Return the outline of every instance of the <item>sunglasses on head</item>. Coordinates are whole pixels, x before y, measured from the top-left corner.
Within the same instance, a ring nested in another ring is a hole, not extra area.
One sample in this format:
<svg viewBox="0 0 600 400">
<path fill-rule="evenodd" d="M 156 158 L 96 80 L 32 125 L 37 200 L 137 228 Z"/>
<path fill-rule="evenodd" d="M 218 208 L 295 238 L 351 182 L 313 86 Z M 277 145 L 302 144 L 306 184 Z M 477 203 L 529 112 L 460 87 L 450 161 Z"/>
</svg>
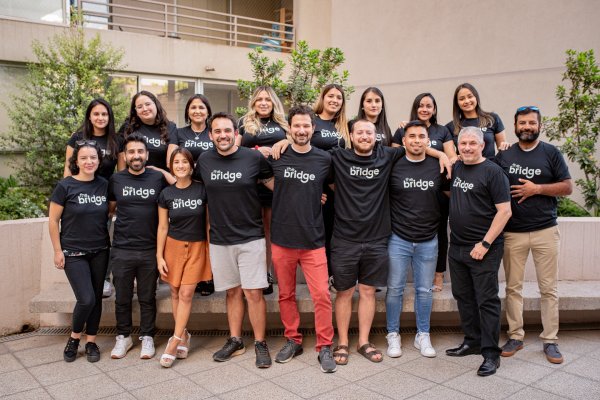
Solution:
<svg viewBox="0 0 600 400">
<path fill-rule="evenodd" d="M 538 112 L 541 110 L 536 106 L 522 106 L 517 109 L 517 113 L 525 111 L 533 111 Z"/>
<path fill-rule="evenodd" d="M 78 140 L 80 141 L 76 141 L 76 145 L 79 147 L 87 145 L 90 146 L 96 146 L 96 141 L 92 140 Z"/>
</svg>

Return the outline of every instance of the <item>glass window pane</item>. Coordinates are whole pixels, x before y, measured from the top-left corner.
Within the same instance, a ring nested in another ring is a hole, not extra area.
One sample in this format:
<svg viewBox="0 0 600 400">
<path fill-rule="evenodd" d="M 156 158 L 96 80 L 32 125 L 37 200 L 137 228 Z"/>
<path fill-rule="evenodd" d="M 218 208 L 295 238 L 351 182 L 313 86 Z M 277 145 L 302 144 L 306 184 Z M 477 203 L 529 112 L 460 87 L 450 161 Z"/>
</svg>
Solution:
<svg viewBox="0 0 600 400">
<path fill-rule="evenodd" d="M 213 113 L 224 111 L 229 113 L 235 116 L 235 109 L 238 107 L 247 107 L 247 101 L 239 99 L 237 88 L 235 85 L 218 84 L 210 83 L 204 83 L 204 95 L 209 99 Z"/>
<path fill-rule="evenodd" d="M 34 1 L 12 0 L 0 0 L 0 14 L 7 16 L 31 20 L 48 22 L 53 23 L 66 24 L 65 18 L 66 16 L 65 10 L 66 4 L 65 0 L 42 0 Z"/>
<path fill-rule="evenodd" d="M 180 127 L 185 125 L 184 115 L 184 108 L 187 101 L 195 92 L 195 81 L 189 81 L 165 79 L 140 78 L 140 86 L 141 90 L 146 90 L 151 92 L 156 95 L 166 112 L 169 119 L 174 122 Z"/>
</svg>

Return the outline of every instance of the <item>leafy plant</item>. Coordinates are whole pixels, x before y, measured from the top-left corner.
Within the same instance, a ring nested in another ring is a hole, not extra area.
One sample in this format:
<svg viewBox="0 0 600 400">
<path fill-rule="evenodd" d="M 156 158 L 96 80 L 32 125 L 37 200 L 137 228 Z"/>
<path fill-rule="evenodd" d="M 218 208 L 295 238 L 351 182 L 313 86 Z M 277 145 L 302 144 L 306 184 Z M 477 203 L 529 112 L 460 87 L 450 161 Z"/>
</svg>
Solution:
<svg viewBox="0 0 600 400">
<path fill-rule="evenodd" d="M 348 85 L 349 74 L 347 70 L 337 71 L 344 62 L 345 58 L 342 50 L 338 48 L 328 48 L 322 51 L 317 49 L 310 49 L 306 41 L 299 41 L 295 49 L 291 52 L 289 60 L 290 75 L 286 81 L 280 79 L 287 64 L 281 60 L 273 61 L 263 53 L 263 49 L 259 47 L 248 54 L 252 70 L 253 80 L 249 81 L 241 80 L 237 81 L 239 96 L 243 99 L 249 99 L 255 89 L 259 86 L 271 86 L 287 106 L 291 106 L 312 104 L 317 98 L 323 86 L 332 83 L 341 84 L 348 99 L 355 87 Z M 242 115 L 247 111 L 244 107 L 240 107 L 235 110 L 238 115 Z"/>
<path fill-rule="evenodd" d="M 599 110 L 600 100 L 600 75 L 598 66 L 595 59 L 593 50 L 578 52 L 574 50 L 567 50 L 566 70 L 563 76 L 563 81 L 568 81 L 568 87 L 559 84 L 556 91 L 559 112 L 556 117 L 545 119 L 546 133 L 551 140 L 564 142 L 559 147 L 569 160 L 578 164 L 584 175 L 584 179 L 577 179 L 576 183 L 581 189 L 585 202 L 585 206 L 593 216 L 600 216 L 600 163 L 597 157 L 600 150 L 598 143 L 600 124 Z"/>
<path fill-rule="evenodd" d="M 35 189 L 19 186 L 17 179 L 12 176 L 8 178 L 0 178 L 0 220 L 6 220 L 44 217 L 47 209 L 46 202 L 46 196 Z"/>
<path fill-rule="evenodd" d="M 6 105 L 11 123 L 8 134 L 2 141 L 3 147 L 20 152 L 24 152 L 24 161 L 13 160 L 19 180 L 27 187 L 36 187 L 47 196 L 63 174 L 65 148 L 69 137 L 79 128 L 82 123 L 87 105 L 93 98 L 103 97 L 112 105 L 116 121 L 124 120 L 127 107 L 127 99 L 117 86 L 112 84 L 109 72 L 125 68 L 121 63 L 123 52 L 101 42 L 99 34 L 87 41 L 82 27 L 72 26 L 63 32 L 51 37 L 46 44 L 36 41 L 31 45 L 36 61 L 29 64 L 27 77 L 18 85 L 19 93 L 10 97 L 11 103 Z"/>
<path fill-rule="evenodd" d="M 559 197 L 558 200 L 557 211 L 557 215 L 563 217 L 589 217 L 591 214 L 577 203 L 567 197 Z"/>
</svg>

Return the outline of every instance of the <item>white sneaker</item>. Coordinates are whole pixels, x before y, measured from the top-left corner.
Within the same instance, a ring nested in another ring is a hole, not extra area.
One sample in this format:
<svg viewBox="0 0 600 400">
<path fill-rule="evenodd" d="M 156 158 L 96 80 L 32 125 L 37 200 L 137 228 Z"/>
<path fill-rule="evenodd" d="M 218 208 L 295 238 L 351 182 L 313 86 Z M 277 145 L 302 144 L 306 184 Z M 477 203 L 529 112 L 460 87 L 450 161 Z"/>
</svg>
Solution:
<svg viewBox="0 0 600 400">
<path fill-rule="evenodd" d="M 387 343 L 388 341 L 388 346 L 386 354 L 390 357 L 395 358 L 402 356 L 401 343 L 401 337 L 399 333 L 395 332 L 391 332 L 386 335 Z"/>
<path fill-rule="evenodd" d="M 142 346 L 140 354 L 140 358 L 143 359 L 151 359 L 155 354 L 155 349 L 154 344 L 153 337 L 149 336 L 142 336 L 139 338 L 142 342 Z"/>
<path fill-rule="evenodd" d="M 127 352 L 132 348 L 133 344 L 131 336 L 125 337 L 122 335 L 118 335 L 116 338 L 116 343 L 114 347 L 111 352 L 111 358 L 116 359 L 120 359 L 126 356 Z"/>
<path fill-rule="evenodd" d="M 105 297 L 103 298 L 110 297 L 112 293 L 112 286 L 110 282 L 106 280 L 104 282 L 103 288 L 103 292 L 102 296 Z"/>
<path fill-rule="evenodd" d="M 436 356 L 436 352 L 432 345 L 430 341 L 430 334 L 428 333 L 420 332 L 415 336 L 414 345 L 415 348 L 420 350 L 422 356 L 431 358 Z"/>
</svg>

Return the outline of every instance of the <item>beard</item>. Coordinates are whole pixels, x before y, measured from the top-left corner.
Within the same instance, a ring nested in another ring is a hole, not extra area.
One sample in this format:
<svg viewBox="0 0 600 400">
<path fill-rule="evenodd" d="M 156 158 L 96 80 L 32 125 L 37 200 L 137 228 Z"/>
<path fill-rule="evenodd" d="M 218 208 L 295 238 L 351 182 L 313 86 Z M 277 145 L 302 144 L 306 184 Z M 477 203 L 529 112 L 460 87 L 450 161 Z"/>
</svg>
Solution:
<svg viewBox="0 0 600 400">
<path fill-rule="evenodd" d="M 136 158 L 127 163 L 128 168 L 130 168 L 132 170 L 137 172 L 143 170 L 146 164 L 146 160 L 140 158 Z M 139 162 L 139 164 L 133 164 L 137 162 Z"/>
<path fill-rule="evenodd" d="M 538 138 L 540 133 L 538 129 L 538 131 L 521 130 L 517 132 L 516 131 L 516 135 L 521 142 L 530 143 L 534 142 L 539 139 Z"/>
</svg>

